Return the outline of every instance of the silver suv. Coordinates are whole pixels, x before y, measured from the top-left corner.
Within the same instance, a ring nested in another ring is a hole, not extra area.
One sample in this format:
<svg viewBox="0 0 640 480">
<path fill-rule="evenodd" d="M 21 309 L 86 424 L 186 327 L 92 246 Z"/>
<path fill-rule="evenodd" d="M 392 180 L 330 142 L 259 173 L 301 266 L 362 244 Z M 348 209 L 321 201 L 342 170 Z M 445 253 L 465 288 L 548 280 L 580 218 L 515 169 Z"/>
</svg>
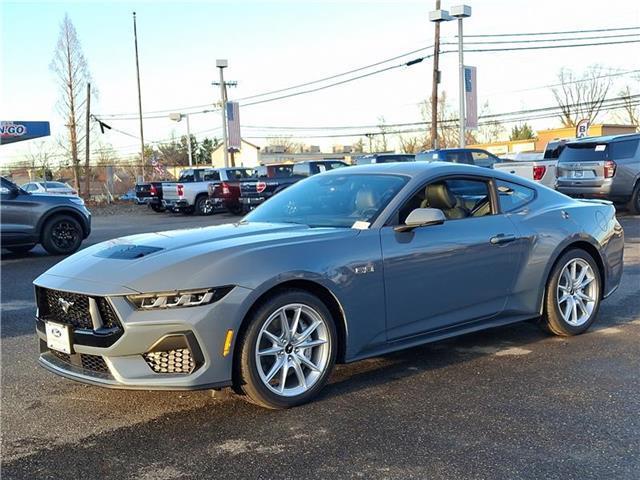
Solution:
<svg viewBox="0 0 640 480">
<path fill-rule="evenodd" d="M 559 158 L 557 170 L 558 172 L 557 189 L 561 192 L 574 197 L 597 198 L 603 198 L 620 203 L 627 203 L 631 213 L 640 214 L 640 134 L 628 134 L 602 137 L 591 137 L 567 143 Z"/>
</svg>

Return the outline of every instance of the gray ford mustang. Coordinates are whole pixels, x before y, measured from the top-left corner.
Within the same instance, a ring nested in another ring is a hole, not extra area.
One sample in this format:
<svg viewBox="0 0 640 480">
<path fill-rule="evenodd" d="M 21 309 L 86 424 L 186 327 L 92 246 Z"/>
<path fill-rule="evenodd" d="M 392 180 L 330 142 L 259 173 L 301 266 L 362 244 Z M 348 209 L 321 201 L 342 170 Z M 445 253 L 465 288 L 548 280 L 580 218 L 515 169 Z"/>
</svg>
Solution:
<svg viewBox="0 0 640 480">
<path fill-rule="evenodd" d="M 417 162 L 360 166 L 331 171 L 300 182 L 274 197 L 236 224 L 131 236 L 98 244 L 67 258 L 36 279 L 37 319 L 41 366 L 68 378 L 106 387 L 177 390 L 233 386 L 262 407 L 287 408 L 308 401 L 324 386 L 336 362 L 349 362 L 474 331 L 530 319 L 540 319 L 541 325 L 554 334 L 568 336 L 584 332 L 595 320 L 600 302 L 618 288 L 623 268 L 623 232 L 610 202 L 593 200 L 575 200 L 540 185 L 497 171 L 458 164 Z"/>
</svg>

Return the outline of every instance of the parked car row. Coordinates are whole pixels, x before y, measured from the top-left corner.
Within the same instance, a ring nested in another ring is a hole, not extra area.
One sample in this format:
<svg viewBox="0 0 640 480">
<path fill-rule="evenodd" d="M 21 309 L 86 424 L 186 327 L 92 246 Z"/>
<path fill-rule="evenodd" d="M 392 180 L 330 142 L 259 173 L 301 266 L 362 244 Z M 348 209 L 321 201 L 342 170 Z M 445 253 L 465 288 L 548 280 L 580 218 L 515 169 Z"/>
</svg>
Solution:
<svg viewBox="0 0 640 480">
<path fill-rule="evenodd" d="M 572 196 L 601 198 L 626 203 L 633 213 L 640 213 L 640 134 L 631 134 L 549 142 L 544 153 L 528 153 L 502 158 L 482 149 L 466 148 L 435 149 L 413 154 L 380 153 L 363 155 L 355 159 L 356 165 L 398 162 L 432 162 L 439 161 L 472 165 L 499 170 L 534 181 Z M 206 215 L 225 210 L 237 215 L 248 212 L 268 199 L 304 178 L 326 171 L 347 166 L 344 162 L 335 160 L 303 161 L 295 164 L 272 164 L 251 169 L 247 168 L 190 168 L 183 171 L 176 182 L 154 182 L 135 186 L 138 200 L 148 204 L 154 211 L 161 212 L 166 210 Z"/>
<path fill-rule="evenodd" d="M 176 182 L 156 182 L 136 185 L 136 197 L 148 204 L 154 211 L 161 212 L 166 210 L 188 214 L 211 215 L 216 211 L 225 210 L 238 215 L 251 210 L 269 198 L 308 176 L 348 165 L 344 162 L 331 160 L 320 160 L 288 164 L 276 164 L 258 167 L 254 169 L 240 167 L 222 168 L 203 167 L 183 170 Z"/>
</svg>

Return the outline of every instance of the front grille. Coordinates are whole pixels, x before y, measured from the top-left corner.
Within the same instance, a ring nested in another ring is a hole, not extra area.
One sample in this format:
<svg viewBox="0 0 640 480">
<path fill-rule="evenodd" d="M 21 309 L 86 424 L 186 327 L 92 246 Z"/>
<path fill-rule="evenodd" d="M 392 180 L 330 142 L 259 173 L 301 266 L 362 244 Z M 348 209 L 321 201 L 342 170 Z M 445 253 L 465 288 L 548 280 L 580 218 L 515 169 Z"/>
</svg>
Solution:
<svg viewBox="0 0 640 480">
<path fill-rule="evenodd" d="M 176 373 L 187 374 L 192 372 L 195 368 L 196 364 L 188 348 L 163 351 L 151 352 L 143 354 L 144 359 L 153 371 L 157 373 Z"/>
<path fill-rule="evenodd" d="M 104 361 L 103 357 L 96 355 L 80 354 L 80 358 L 83 369 L 99 372 L 103 372 L 108 373 L 109 371 L 105 361 Z"/>
<path fill-rule="evenodd" d="M 81 366 L 83 369 L 95 372 L 109 373 L 109 370 L 102 356 L 86 354 L 75 354 L 71 355 L 61 352 L 55 350 L 49 349 L 49 352 L 60 360 L 70 365 L 77 366 Z"/>
<path fill-rule="evenodd" d="M 90 313 L 89 304 L 89 296 L 80 294 L 43 288 L 38 287 L 36 296 L 40 318 L 45 319 L 72 326 L 76 329 L 84 329 L 93 330 L 93 324 Z M 109 302 L 105 297 L 93 297 L 96 301 L 97 306 L 105 328 L 118 328 L 120 331 L 122 328 L 116 313 Z M 64 309 L 65 305 L 67 309 L 65 313 Z"/>
</svg>

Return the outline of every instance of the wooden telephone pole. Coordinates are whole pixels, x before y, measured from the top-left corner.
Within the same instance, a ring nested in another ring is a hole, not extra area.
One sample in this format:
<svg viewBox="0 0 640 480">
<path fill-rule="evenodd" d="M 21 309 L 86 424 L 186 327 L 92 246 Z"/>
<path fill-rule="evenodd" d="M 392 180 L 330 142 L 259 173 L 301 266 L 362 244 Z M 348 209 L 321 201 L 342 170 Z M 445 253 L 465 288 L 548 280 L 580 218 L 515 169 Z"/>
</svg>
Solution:
<svg viewBox="0 0 640 480">
<path fill-rule="evenodd" d="M 434 53 L 433 56 L 433 77 L 432 84 L 431 107 L 431 128 L 430 132 L 431 144 L 431 148 L 434 149 L 438 148 L 437 134 L 438 108 L 438 84 L 440 80 L 439 61 L 440 39 L 440 22 L 438 20 L 435 24 Z M 436 10 L 440 10 L 441 6 L 441 0 L 436 0 Z"/>
</svg>

